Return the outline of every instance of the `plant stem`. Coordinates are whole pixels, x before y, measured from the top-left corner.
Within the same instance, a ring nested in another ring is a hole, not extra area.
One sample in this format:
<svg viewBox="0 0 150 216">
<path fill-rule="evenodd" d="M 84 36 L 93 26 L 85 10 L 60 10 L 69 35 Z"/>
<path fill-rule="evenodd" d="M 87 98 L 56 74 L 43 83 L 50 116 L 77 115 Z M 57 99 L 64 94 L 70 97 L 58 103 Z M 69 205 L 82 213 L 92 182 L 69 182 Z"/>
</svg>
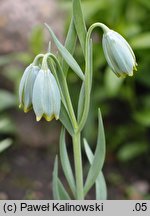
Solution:
<svg viewBox="0 0 150 216">
<path fill-rule="evenodd" d="M 63 77 L 64 79 L 62 81 L 64 85 L 65 94 L 66 98 L 66 103 L 67 101 L 68 108 L 72 122 L 75 130 L 77 130 L 78 127 L 77 122 L 73 108 L 69 92 L 67 82 L 65 77 Z"/>
<path fill-rule="evenodd" d="M 75 130 L 76 131 L 78 127 L 77 122 L 74 111 L 71 100 L 68 87 L 66 79 L 66 77 L 65 77 L 61 67 L 58 60 L 57 59 L 53 54 L 49 53 L 48 52 L 48 56 L 52 58 L 56 64 L 60 71 L 61 78 L 61 82 L 60 89 L 62 84 L 64 92 L 63 96 L 65 99 L 67 106 L 70 116 L 73 126 Z M 55 70 L 54 71 L 55 73 L 55 77 L 57 77 L 57 74 Z M 59 81 L 58 82 L 59 84 Z"/>
<path fill-rule="evenodd" d="M 72 138 L 73 140 L 73 151 L 74 157 L 75 169 L 76 185 L 76 199 L 78 200 L 82 200 L 84 199 L 83 182 L 83 176 L 82 163 L 81 146 L 80 137 L 80 133 L 75 133 L 77 134 L 74 134 Z"/>
</svg>

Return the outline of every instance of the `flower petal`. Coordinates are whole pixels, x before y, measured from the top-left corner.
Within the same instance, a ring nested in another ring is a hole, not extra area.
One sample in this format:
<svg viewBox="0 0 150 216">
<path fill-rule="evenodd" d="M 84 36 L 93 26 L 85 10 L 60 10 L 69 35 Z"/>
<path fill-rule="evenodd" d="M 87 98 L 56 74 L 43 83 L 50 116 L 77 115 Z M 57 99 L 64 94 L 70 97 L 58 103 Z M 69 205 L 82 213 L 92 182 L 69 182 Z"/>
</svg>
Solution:
<svg viewBox="0 0 150 216">
<path fill-rule="evenodd" d="M 49 121 L 52 120 L 53 112 L 53 100 L 54 102 L 53 96 L 53 92 L 51 88 L 52 84 L 51 79 L 49 72 L 49 71 L 48 69 L 45 73 L 44 71 L 44 92 L 42 100 L 43 100 L 43 108 L 45 116 L 45 119 Z"/>
<path fill-rule="evenodd" d="M 43 116 L 47 121 L 51 121 L 54 117 L 57 119 L 59 118 L 60 107 L 61 101 L 59 89 L 56 81 L 49 69 L 45 70 L 41 69 L 38 74 L 34 84 L 33 91 L 32 104 L 33 102 L 33 108 L 35 112 L 37 121 L 39 121 L 42 117 Z"/>
<path fill-rule="evenodd" d="M 33 93 L 32 102 L 34 111 L 36 115 L 36 120 L 38 121 L 42 118 L 44 111 L 43 107 L 43 103 L 44 87 L 44 71 L 42 70 L 40 70 L 34 83 L 33 89 Z"/>
<path fill-rule="evenodd" d="M 24 86 L 30 72 L 32 68 L 32 64 L 30 64 L 25 70 L 21 79 L 19 87 L 19 103 L 20 103 L 19 107 L 21 107 L 23 104 L 24 90 Z"/>
<path fill-rule="evenodd" d="M 33 88 L 35 80 L 40 69 L 38 66 L 32 66 L 31 72 L 29 74 L 26 80 L 24 88 L 24 111 L 27 112 L 30 108 L 32 105 L 32 100 Z"/>
<path fill-rule="evenodd" d="M 54 117 L 57 119 L 59 118 L 60 106 L 60 104 L 61 102 L 59 89 L 56 81 L 54 77 L 50 71 L 49 69 L 45 74 L 45 86 L 44 103 L 44 112 L 46 116 L 47 116 L 50 120 L 52 115 Z"/>
</svg>

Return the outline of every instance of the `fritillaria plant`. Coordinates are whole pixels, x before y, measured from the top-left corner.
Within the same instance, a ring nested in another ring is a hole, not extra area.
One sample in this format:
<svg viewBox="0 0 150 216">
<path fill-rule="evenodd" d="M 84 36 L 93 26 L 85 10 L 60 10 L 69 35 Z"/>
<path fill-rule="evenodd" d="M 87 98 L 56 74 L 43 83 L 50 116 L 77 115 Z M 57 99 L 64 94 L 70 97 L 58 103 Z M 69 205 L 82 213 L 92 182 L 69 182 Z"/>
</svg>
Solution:
<svg viewBox="0 0 150 216">
<path fill-rule="evenodd" d="M 80 0 L 72 0 L 73 12 L 65 44 L 63 46 L 49 26 L 45 24 L 58 50 L 59 54 L 54 55 L 49 48 L 49 52 L 45 54 L 40 54 L 36 56 L 32 64 L 27 67 L 20 82 L 19 95 L 20 105 L 24 110 L 26 112 L 33 108 L 36 116 L 36 120 L 39 121 L 43 116 L 47 121 L 51 121 L 54 117 L 62 122 L 62 128 L 60 136 L 60 157 L 61 165 L 69 187 L 69 191 L 65 188 L 58 176 L 58 158 L 56 155 L 53 174 L 53 193 L 54 199 L 60 199 L 64 200 L 69 199 L 84 199 L 91 188 L 95 183 L 96 199 L 107 199 L 107 191 L 105 181 L 102 171 L 105 158 L 105 138 L 100 109 L 98 109 L 98 132 L 96 149 L 94 153 L 93 153 L 87 140 L 81 136 L 84 127 L 89 113 L 89 107 L 91 98 L 92 78 L 93 74 L 92 61 L 92 43 L 91 34 L 96 27 L 100 27 L 103 31 L 103 36 L 102 43 L 104 54 L 109 65 L 115 74 L 120 77 L 132 76 L 135 69 L 136 71 L 136 61 L 135 56 L 130 46 L 122 36 L 116 32 L 110 29 L 102 23 L 94 23 L 87 31 L 81 8 Z M 73 106 L 70 93 L 67 82 L 69 66 L 72 70 L 82 82 L 81 88 L 78 101 L 78 108 L 76 114 Z M 85 62 L 84 72 L 73 56 L 77 38 L 78 38 L 83 52 L 83 62 Z M 66 131 L 69 133 L 72 138 L 73 153 L 74 161 L 74 170 L 71 164 L 66 145 L 65 135 Z M 83 142 L 84 147 L 90 166 L 84 182 L 83 175 L 83 168 L 81 146 Z M 73 172 L 75 169 L 75 175 Z"/>
</svg>

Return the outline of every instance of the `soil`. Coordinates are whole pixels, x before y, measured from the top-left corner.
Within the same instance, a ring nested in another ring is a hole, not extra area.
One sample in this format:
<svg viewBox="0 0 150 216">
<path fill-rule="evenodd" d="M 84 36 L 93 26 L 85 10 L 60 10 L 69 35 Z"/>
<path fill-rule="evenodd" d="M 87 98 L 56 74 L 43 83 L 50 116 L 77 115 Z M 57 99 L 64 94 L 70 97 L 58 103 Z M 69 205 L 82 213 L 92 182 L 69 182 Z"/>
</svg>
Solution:
<svg viewBox="0 0 150 216">
<path fill-rule="evenodd" d="M 51 148 L 47 147 L 43 148 L 35 148 L 27 146 L 14 145 L 1 154 L 0 161 L 0 199 L 19 199 L 17 200 L 26 199 L 36 199 L 41 200 L 52 199 L 52 182 L 51 184 L 53 165 L 54 159 L 56 152 L 52 153 Z M 118 165 L 118 161 L 108 161 L 105 163 L 104 174 L 106 176 L 106 180 L 108 188 L 108 199 L 144 199 L 149 198 L 149 186 L 150 178 L 149 167 L 146 161 L 142 157 L 141 159 L 125 165 Z M 93 190 L 87 199 L 94 199 Z M 139 168 L 141 163 L 145 165 L 145 170 Z M 60 179 L 64 179 L 63 175 L 59 172 Z"/>
</svg>

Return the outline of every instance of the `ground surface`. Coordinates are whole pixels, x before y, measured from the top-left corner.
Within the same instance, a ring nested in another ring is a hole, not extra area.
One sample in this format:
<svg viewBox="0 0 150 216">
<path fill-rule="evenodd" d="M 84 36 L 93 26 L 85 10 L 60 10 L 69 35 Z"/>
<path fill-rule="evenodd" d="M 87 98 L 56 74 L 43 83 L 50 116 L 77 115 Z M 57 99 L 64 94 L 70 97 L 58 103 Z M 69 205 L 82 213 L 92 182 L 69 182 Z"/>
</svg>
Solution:
<svg viewBox="0 0 150 216">
<path fill-rule="evenodd" d="M 50 148 L 34 148 L 26 146 L 18 146 L 20 145 L 12 147 L 3 153 L 0 158 L 0 199 L 52 199 L 52 187 L 51 183 L 52 175 L 51 177 L 53 167 L 54 153 L 52 155 Z M 140 159 L 124 166 L 122 166 L 115 162 L 110 161 L 106 163 L 104 170 L 108 187 L 108 199 L 144 199 L 146 195 L 148 199 L 150 177 L 149 168 L 144 159 Z M 139 168 L 141 163 L 145 166 L 145 170 Z M 93 195 L 89 195 L 87 199 L 94 199 Z"/>
</svg>

